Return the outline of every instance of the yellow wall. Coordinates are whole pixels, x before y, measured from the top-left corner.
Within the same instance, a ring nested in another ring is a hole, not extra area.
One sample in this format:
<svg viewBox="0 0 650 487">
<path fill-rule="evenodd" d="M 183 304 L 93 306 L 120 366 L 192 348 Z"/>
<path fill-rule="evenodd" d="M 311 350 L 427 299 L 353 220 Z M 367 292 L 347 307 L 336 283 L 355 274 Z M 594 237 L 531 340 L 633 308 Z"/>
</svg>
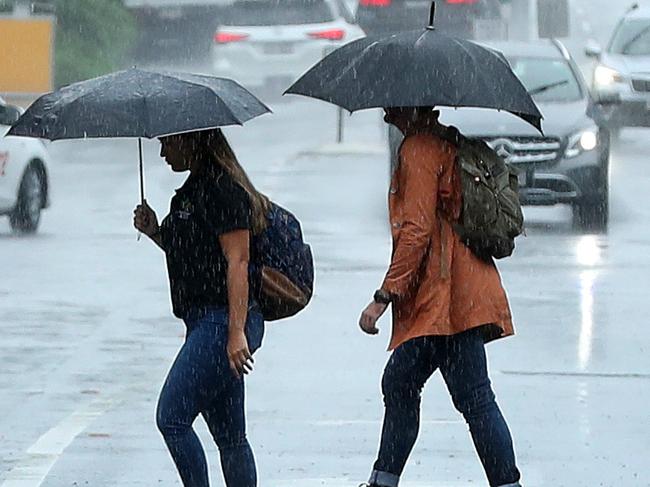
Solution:
<svg viewBox="0 0 650 487">
<path fill-rule="evenodd" d="M 23 19 L 7 17 L 0 17 L 0 92 L 11 93 L 41 93 L 51 91 L 52 86 L 54 23 L 52 18 L 29 18 Z"/>
</svg>

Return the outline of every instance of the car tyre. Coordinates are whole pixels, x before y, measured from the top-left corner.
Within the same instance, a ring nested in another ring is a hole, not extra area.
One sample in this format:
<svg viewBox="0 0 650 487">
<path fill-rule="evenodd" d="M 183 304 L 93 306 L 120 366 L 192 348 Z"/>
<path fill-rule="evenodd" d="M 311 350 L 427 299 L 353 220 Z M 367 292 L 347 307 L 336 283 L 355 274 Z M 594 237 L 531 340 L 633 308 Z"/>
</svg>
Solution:
<svg viewBox="0 0 650 487">
<path fill-rule="evenodd" d="M 617 143 L 620 141 L 621 137 L 621 133 L 624 127 L 620 125 L 616 125 L 609 128 L 610 135 L 610 139 L 613 143 Z"/>
<path fill-rule="evenodd" d="M 35 167 L 30 166 L 26 171 L 22 179 L 16 206 L 10 217 L 10 225 L 15 232 L 27 234 L 36 232 L 40 221 L 41 211 L 43 207 L 44 192 L 43 181 L 40 173 Z"/>
<path fill-rule="evenodd" d="M 573 224 L 576 229 L 583 232 L 589 232 L 604 233 L 608 230 L 609 216 L 609 200 L 608 193 L 604 192 L 599 198 L 589 198 L 573 205 Z"/>
</svg>

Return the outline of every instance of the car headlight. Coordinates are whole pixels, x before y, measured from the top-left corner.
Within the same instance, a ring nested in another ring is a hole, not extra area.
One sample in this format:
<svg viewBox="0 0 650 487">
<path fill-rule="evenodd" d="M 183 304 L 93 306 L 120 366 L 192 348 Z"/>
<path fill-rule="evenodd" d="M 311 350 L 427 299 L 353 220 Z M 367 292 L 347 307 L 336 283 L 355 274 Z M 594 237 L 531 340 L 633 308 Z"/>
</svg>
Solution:
<svg viewBox="0 0 650 487">
<path fill-rule="evenodd" d="M 575 133 L 570 137 L 565 154 L 565 157 L 570 158 L 575 157 L 584 152 L 588 152 L 596 149 L 599 143 L 598 130 L 597 128 L 589 128 Z"/>
<path fill-rule="evenodd" d="M 594 72 L 594 82 L 595 86 L 600 87 L 607 87 L 611 86 L 616 83 L 624 82 L 624 79 L 620 72 L 606 66 L 602 65 L 598 65 Z"/>
</svg>

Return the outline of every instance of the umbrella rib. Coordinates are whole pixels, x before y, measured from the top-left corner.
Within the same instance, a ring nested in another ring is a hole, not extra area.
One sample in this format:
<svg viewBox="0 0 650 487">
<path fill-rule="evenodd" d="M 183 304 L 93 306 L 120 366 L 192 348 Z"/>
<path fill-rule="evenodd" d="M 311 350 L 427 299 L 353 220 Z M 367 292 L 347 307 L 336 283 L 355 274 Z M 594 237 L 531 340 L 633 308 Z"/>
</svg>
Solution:
<svg viewBox="0 0 650 487">
<path fill-rule="evenodd" d="M 146 138 L 153 138 L 149 135 L 151 131 L 149 130 L 151 125 L 150 121 L 150 117 L 147 108 L 147 104 L 146 95 L 145 95 L 141 84 L 139 79 L 138 81 L 138 86 L 141 96 L 142 103 L 143 107 L 143 113 L 145 116 L 145 122 L 144 133 Z"/>
<path fill-rule="evenodd" d="M 147 71 L 148 73 L 159 75 L 165 78 L 171 79 L 175 81 L 181 81 L 185 83 L 190 84 L 199 88 L 206 88 L 212 92 L 215 96 L 219 97 L 219 99 L 232 118 L 232 119 L 236 121 L 237 125 L 243 125 L 242 121 L 237 117 L 229 106 L 220 98 L 221 94 L 217 92 L 214 88 L 206 84 L 201 84 L 184 78 L 176 77 L 172 75 L 158 72 Z M 232 80 L 221 78 L 224 82 L 232 83 Z M 266 105 L 262 104 L 265 108 L 270 111 Z"/>
<path fill-rule="evenodd" d="M 193 81 L 187 79 L 174 76 L 173 73 L 166 74 L 161 72 L 151 71 L 145 71 L 148 73 L 158 75 L 170 79 L 177 81 L 181 81 L 185 83 L 190 84 L 197 87 L 210 89 L 214 95 L 220 96 L 220 94 L 214 89 L 211 86 Z M 225 78 L 217 78 L 226 82 L 231 82 L 233 81 Z M 190 73 L 175 73 L 176 74 L 181 75 L 186 74 Z"/>
<path fill-rule="evenodd" d="M 242 126 L 243 124 L 241 120 L 236 116 L 232 110 L 220 97 L 220 95 L 213 90 L 210 90 L 219 98 L 217 98 L 223 107 L 228 111 L 232 118 L 232 119 L 236 121 L 237 125 Z"/>
</svg>

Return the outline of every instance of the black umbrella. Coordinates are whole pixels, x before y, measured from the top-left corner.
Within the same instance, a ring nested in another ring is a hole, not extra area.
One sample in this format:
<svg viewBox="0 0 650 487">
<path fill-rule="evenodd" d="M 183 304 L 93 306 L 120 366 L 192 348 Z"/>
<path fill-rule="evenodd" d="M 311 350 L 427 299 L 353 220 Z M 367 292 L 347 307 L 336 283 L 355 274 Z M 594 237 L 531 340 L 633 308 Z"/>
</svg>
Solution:
<svg viewBox="0 0 650 487">
<path fill-rule="evenodd" d="M 140 180 L 141 198 L 144 199 L 142 153 L 141 138 L 151 138 L 180 133 L 232 125 L 241 125 L 247 121 L 270 111 L 261 101 L 233 80 L 193 74 L 153 72 L 133 68 L 67 86 L 37 99 L 11 128 L 8 135 L 35 137 L 53 140 L 86 138 L 135 137 L 139 138 Z"/>
<path fill-rule="evenodd" d="M 431 10 L 430 25 L 426 29 L 384 36 L 371 36 L 354 41 L 334 51 L 313 67 L 289 88 L 286 93 L 299 94 L 333 103 L 350 111 L 373 108 L 425 106 L 475 107 L 508 111 L 520 117 L 540 130 L 542 116 L 534 102 L 501 53 L 470 41 L 450 37 L 434 30 L 435 1 Z"/>
</svg>

